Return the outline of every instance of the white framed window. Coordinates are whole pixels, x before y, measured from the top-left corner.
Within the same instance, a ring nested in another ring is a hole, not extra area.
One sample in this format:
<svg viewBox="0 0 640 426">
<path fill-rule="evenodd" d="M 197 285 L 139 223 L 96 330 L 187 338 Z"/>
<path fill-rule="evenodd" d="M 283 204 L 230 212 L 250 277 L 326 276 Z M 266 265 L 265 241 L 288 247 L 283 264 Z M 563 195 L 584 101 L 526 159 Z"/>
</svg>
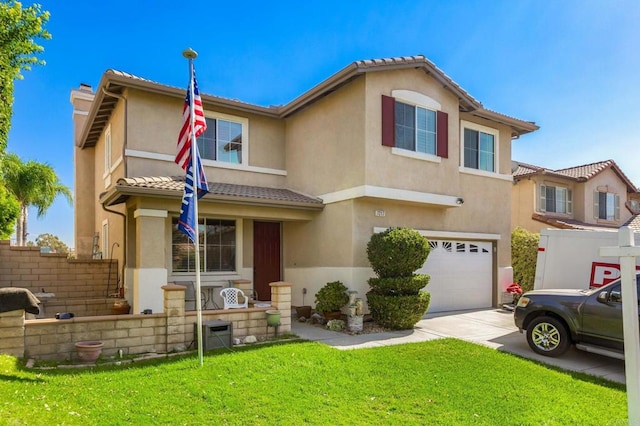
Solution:
<svg viewBox="0 0 640 426">
<path fill-rule="evenodd" d="M 233 272 L 237 271 L 236 258 L 237 245 L 236 240 L 236 220 L 208 218 L 200 218 L 198 223 L 200 250 L 200 272 Z M 184 233 L 178 229 L 178 217 L 172 217 L 172 272 L 195 272 L 195 256 L 194 245 Z"/>
<path fill-rule="evenodd" d="M 248 119 L 224 114 L 205 112 L 205 117 L 207 124 L 207 130 L 197 140 L 199 152 L 202 159 L 235 164 L 248 164 Z"/>
<path fill-rule="evenodd" d="M 573 214 L 572 207 L 573 203 L 572 196 L 572 190 L 568 188 L 541 184 L 539 188 L 539 198 L 538 211 L 543 212 L 549 212 L 567 214 Z"/>
<path fill-rule="evenodd" d="M 594 191 L 594 218 L 599 220 L 616 221 L 620 219 L 620 199 L 619 195 L 613 193 Z"/>
<path fill-rule="evenodd" d="M 484 171 L 493 173 L 497 173 L 499 131 L 495 129 L 469 122 L 461 121 L 461 149 L 462 155 L 461 164 L 466 168 Z"/>
<path fill-rule="evenodd" d="M 104 149 L 104 173 L 106 174 L 110 173 L 112 162 L 111 156 L 112 154 L 111 128 L 109 124 L 105 132 Z"/>
</svg>

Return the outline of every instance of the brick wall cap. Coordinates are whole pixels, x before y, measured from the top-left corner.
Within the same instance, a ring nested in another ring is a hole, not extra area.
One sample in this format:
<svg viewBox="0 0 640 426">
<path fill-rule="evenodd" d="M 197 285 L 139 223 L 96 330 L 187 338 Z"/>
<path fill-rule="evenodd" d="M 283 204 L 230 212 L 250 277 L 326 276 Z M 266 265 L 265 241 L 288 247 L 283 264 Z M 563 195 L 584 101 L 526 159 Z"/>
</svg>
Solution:
<svg viewBox="0 0 640 426">
<path fill-rule="evenodd" d="M 268 285 L 271 287 L 291 287 L 292 285 L 292 284 L 287 282 L 281 281 L 277 282 L 273 282 Z"/>
<path fill-rule="evenodd" d="M 168 284 L 161 287 L 164 291 L 184 291 L 186 290 L 186 286 L 175 284 Z"/>
</svg>

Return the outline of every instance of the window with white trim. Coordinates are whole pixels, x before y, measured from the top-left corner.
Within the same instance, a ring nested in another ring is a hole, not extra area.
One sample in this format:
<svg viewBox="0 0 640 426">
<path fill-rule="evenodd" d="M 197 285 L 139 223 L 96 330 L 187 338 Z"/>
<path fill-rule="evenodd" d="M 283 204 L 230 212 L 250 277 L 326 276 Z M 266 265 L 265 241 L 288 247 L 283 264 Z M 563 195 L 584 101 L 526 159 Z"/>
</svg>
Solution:
<svg viewBox="0 0 640 426">
<path fill-rule="evenodd" d="M 206 114 L 207 129 L 201 136 L 197 138 L 198 148 L 202 159 L 217 161 L 236 164 L 245 164 L 247 152 L 247 132 L 248 120 L 240 117 L 234 117 L 218 114 L 214 115 L 210 114 Z"/>
<path fill-rule="evenodd" d="M 463 156 L 462 163 L 464 167 L 479 170 L 490 172 L 496 172 L 497 168 L 497 144 L 499 140 L 499 134 L 498 130 L 468 122 L 461 121 L 462 133 L 462 150 Z"/>
<path fill-rule="evenodd" d="M 549 212 L 567 214 L 572 214 L 572 190 L 568 188 L 555 186 L 544 185 L 540 185 L 539 194 L 539 200 L 538 211 L 543 212 Z"/>
<path fill-rule="evenodd" d="M 597 219 L 611 221 L 616 221 L 620 219 L 620 198 L 617 194 L 605 192 L 594 191 L 594 218 Z"/>
<path fill-rule="evenodd" d="M 200 272 L 236 272 L 236 220 L 230 220 L 207 218 L 200 218 L 198 223 L 200 250 Z M 172 222 L 172 272 L 195 272 L 195 256 L 194 245 L 184 233 L 178 229 L 178 217 L 173 217 Z"/>
</svg>

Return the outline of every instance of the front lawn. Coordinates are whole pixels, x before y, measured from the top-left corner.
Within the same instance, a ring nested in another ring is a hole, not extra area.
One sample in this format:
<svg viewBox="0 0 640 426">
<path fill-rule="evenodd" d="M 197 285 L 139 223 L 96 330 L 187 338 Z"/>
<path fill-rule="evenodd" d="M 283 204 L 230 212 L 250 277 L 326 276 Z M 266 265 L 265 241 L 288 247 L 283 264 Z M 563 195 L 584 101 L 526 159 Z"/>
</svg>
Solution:
<svg viewBox="0 0 640 426">
<path fill-rule="evenodd" d="M 13 357 L 0 356 L 0 424 L 68 425 L 171 424 L 201 425 L 206 424 L 335 424 L 504 425 L 627 424 L 625 386 L 575 373 L 564 373 L 492 349 L 452 339 L 419 343 L 357 350 L 342 351 L 317 343 L 291 343 L 263 346 L 235 352 L 209 352 L 201 369 L 195 356 L 167 361 L 117 367 L 103 367 L 86 370 L 24 370 Z"/>
</svg>

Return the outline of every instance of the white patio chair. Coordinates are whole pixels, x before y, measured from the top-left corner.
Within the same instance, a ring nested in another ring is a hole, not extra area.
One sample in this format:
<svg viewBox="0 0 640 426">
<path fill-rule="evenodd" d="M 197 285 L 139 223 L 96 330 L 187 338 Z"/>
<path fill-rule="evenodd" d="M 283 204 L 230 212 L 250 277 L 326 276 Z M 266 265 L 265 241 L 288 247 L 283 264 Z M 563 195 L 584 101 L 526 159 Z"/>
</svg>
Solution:
<svg viewBox="0 0 640 426">
<path fill-rule="evenodd" d="M 235 288 L 225 288 L 219 292 L 224 302 L 224 309 L 231 309 L 248 308 L 248 299 L 242 290 Z M 239 303 L 239 294 L 245 302 Z"/>
</svg>

